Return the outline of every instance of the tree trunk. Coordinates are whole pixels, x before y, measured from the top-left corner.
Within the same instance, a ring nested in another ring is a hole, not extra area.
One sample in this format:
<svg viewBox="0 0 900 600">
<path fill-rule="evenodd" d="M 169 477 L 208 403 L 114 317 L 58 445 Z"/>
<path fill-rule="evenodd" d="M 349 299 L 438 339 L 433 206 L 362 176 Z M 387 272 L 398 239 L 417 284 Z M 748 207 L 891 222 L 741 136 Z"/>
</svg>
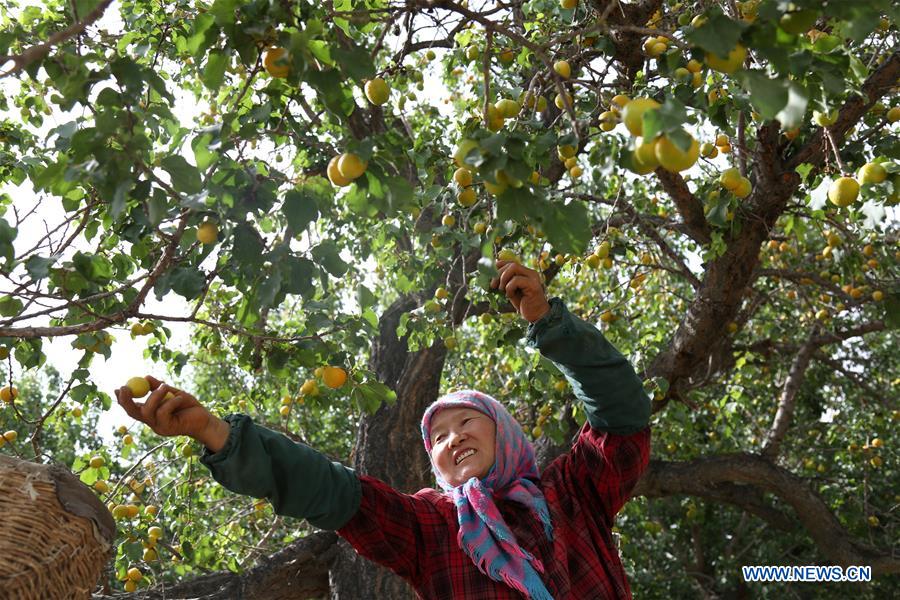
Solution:
<svg viewBox="0 0 900 600">
<path fill-rule="evenodd" d="M 429 461 L 422 442 L 420 432 L 421 417 L 426 407 L 437 398 L 447 348 L 438 340 L 431 347 L 409 353 L 405 339 L 397 339 L 395 332 L 401 315 L 421 304 L 423 297 L 408 296 L 396 300 L 380 319 L 380 335 L 373 347 L 371 368 L 383 382 L 397 392 L 397 401 L 392 405 L 382 405 L 375 414 L 365 416 L 360 423 L 354 454 L 353 466 L 359 473 L 376 477 L 402 492 L 411 493 L 433 485 Z M 394 600 L 413 599 L 415 595 L 405 581 L 383 568 L 359 556 L 345 541 L 340 540 L 338 554 L 330 569 L 331 599 L 338 600 L 384 598 Z"/>
</svg>

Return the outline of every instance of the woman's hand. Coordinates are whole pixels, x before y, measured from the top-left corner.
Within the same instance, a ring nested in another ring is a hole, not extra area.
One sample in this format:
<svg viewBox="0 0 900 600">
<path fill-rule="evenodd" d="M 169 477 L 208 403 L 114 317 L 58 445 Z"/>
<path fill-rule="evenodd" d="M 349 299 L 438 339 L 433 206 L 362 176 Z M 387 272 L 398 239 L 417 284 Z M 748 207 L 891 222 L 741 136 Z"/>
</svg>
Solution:
<svg viewBox="0 0 900 600">
<path fill-rule="evenodd" d="M 535 322 L 545 315 L 551 309 L 546 297 L 540 274 L 536 271 L 523 266 L 515 261 L 497 260 L 497 265 L 499 277 L 491 279 L 491 287 L 504 292 L 517 311 L 523 318 L 531 323 Z"/>
<path fill-rule="evenodd" d="M 201 440 L 208 436 L 209 431 L 216 426 L 216 420 L 206 408 L 201 405 L 195 397 L 183 391 L 165 384 L 150 376 L 146 376 L 151 392 L 145 403 L 135 403 L 130 388 L 124 386 L 114 391 L 118 402 L 129 416 L 147 425 L 156 433 L 162 436 L 172 436 L 185 435 Z"/>
</svg>

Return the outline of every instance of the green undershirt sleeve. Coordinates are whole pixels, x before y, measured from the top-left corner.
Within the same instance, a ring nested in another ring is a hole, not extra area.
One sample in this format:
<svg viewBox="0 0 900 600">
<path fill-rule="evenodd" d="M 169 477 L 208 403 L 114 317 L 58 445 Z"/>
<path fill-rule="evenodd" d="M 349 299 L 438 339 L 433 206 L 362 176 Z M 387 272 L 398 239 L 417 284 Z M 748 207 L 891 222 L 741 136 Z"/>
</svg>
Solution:
<svg viewBox="0 0 900 600">
<path fill-rule="evenodd" d="M 227 489 L 235 493 L 269 500 L 277 514 L 304 519 L 317 528 L 332 530 L 339 529 L 356 513 L 361 501 L 361 486 L 355 471 L 329 459 L 309 446 L 294 442 L 282 434 L 253 423 L 249 416 L 241 414 L 230 414 L 223 419 L 231 424 L 227 444 L 218 452 L 212 453 L 205 447 L 199 460 L 210 469 L 212 477 Z"/>
<path fill-rule="evenodd" d="M 526 343 L 554 363 L 570 383 L 577 398 L 581 400 L 592 428 L 610 433 L 627 435 L 639 431 L 648 425 L 650 414 L 650 400 L 630 363 L 603 335 L 595 326 L 570 313 L 560 298 L 550 299 L 551 310 L 539 320 L 529 325 L 526 337 Z"/>
</svg>

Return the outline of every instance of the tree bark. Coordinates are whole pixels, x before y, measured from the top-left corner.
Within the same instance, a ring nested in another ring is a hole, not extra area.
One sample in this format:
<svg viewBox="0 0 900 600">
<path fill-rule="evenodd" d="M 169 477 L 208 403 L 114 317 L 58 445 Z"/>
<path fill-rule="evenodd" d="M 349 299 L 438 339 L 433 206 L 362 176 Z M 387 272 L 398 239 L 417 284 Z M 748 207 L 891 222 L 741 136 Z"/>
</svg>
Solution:
<svg viewBox="0 0 900 600">
<path fill-rule="evenodd" d="M 870 565 L 874 575 L 900 573 L 900 560 L 886 552 L 868 545 L 854 538 L 838 520 L 822 499 L 803 479 L 776 465 L 762 456 L 749 454 L 723 454 L 681 463 L 653 460 L 633 491 L 634 496 L 656 497 L 689 494 L 735 505 L 754 514 L 781 529 L 791 530 L 795 522 L 806 530 L 823 556 L 838 566 Z M 794 516 L 767 505 L 763 500 L 764 493 L 771 493 L 794 509 Z"/>
<path fill-rule="evenodd" d="M 380 319 L 380 335 L 373 347 L 371 366 L 378 378 L 397 393 L 397 401 L 392 405 L 382 405 L 375 414 L 365 416 L 360 423 L 354 454 L 353 466 L 359 473 L 376 477 L 402 492 L 411 493 L 432 485 L 430 463 L 422 442 L 420 432 L 421 417 L 428 405 L 438 397 L 440 380 L 447 349 L 439 339 L 430 347 L 409 353 L 405 338 L 398 339 L 395 332 L 401 315 L 423 303 L 425 296 L 405 296 L 394 302 Z M 359 556 L 345 541 L 340 540 L 338 555 L 330 570 L 331 598 L 335 600 L 349 600 L 374 598 L 411 599 L 416 597 L 406 582 L 389 571 Z"/>
<path fill-rule="evenodd" d="M 735 317 L 746 289 L 754 280 L 761 245 L 800 183 L 800 176 L 793 170 L 799 163 L 808 163 L 818 168 L 824 160 L 821 141 L 823 133 L 819 132 L 801 149 L 789 157 L 782 156 L 778 144 L 778 122 L 773 120 L 757 129 L 758 146 L 754 163 L 757 180 L 757 186 L 745 203 L 746 208 L 741 215 L 741 231 L 733 238 L 728 240 L 725 252 L 706 266 L 701 286 L 666 349 L 658 354 L 648 371 L 648 376 L 662 376 L 669 382 L 670 392 L 687 391 L 714 374 L 721 357 L 710 352 L 717 347 L 714 341 L 723 338 L 726 324 Z M 900 71 L 900 53 L 896 52 L 871 74 L 862 88 L 864 95 L 850 98 L 840 110 L 838 121 L 828 129 L 840 145 L 846 133 L 878 99 L 885 95 L 896 82 Z M 654 412 L 662 409 L 666 402 L 654 402 Z"/>
</svg>

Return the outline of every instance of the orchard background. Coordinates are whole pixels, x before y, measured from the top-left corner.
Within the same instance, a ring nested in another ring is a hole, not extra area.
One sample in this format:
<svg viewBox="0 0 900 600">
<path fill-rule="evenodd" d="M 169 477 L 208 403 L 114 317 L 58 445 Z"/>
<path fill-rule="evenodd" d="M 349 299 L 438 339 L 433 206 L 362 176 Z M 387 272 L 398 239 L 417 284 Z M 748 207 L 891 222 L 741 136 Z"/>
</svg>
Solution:
<svg viewBox="0 0 900 600">
<path fill-rule="evenodd" d="M 73 0 L 26 3 L 0 2 L 0 84 L 0 342 L 7 390 L 0 392 L 1 453 L 70 466 L 118 514 L 119 546 L 97 594 L 136 589 L 153 597 L 410 598 L 406 585 L 359 558 L 333 534 L 273 515 L 266 502 L 230 494 L 208 477 L 190 440 L 162 438 L 140 427 L 98 432 L 100 414 L 121 411 L 89 374 L 127 339 L 140 343 L 146 358 L 120 377 L 147 374 L 153 361 L 219 415 L 237 411 L 406 492 L 433 485 L 417 428 L 424 407 L 447 390 L 474 386 L 502 400 L 534 436 L 543 464 L 566 449 L 584 415 L 559 371 L 521 343 L 525 324 L 487 284 L 498 251 L 510 251 L 543 274 L 550 294 L 599 327 L 636 366 L 654 400 L 653 461 L 617 522 L 621 550 L 636 598 L 889 597 L 900 589 L 898 465 L 900 282 L 897 208 L 900 197 L 898 5 L 888 0 L 706 2 L 543 0 L 501 2 L 265 1 L 174 2 Z M 875 579 L 870 584 L 743 584 L 740 565 L 870 564 Z M 47 361 L 47 346 L 64 339 L 79 363 L 63 370 Z M 335 388 L 321 380 L 328 365 L 350 375 Z M 177 347 L 169 340 L 183 326 L 191 329 L 189 346 Z"/>
</svg>

